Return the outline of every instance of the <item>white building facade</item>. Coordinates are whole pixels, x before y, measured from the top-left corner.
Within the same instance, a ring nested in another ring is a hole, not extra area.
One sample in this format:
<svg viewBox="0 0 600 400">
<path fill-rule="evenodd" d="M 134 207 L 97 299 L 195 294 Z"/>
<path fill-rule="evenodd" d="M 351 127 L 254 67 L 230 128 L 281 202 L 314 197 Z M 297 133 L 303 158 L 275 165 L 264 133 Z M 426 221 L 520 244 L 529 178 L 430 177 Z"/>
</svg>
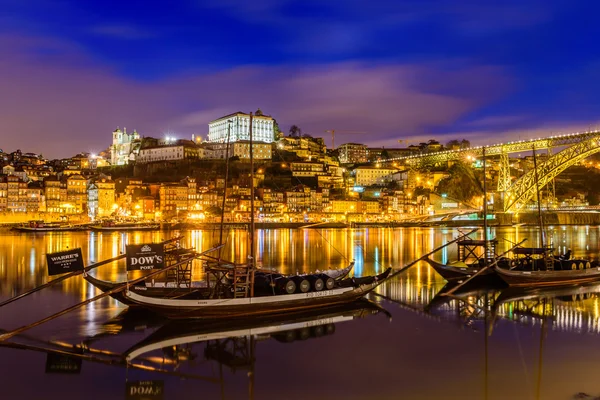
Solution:
<svg viewBox="0 0 600 400">
<path fill-rule="evenodd" d="M 228 134 L 230 143 L 242 140 L 249 140 L 250 115 L 238 111 L 237 113 L 231 114 L 210 122 L 209 125 L 208 142 L 215 143 L 223 143 L 227 142 Z M 274 120 L 271 116 L 257 115 L 252 117 L 252 127 L 253 141 L 271 143 L 275 140 L 274 124 Z"/>
<path fill-rule="evenodd" d="M 122 131 L 118 127 L 113 133 L 113 141 L 110 149 L 111 155 L 111 165 L 125 165 L 134 160 L 134 155 L 132 154 L 133 148 L 133 142 L 140 139 L 139 134 L 135 130 L 130 134 L 127 133 L 126 128 Z"/>
<path fill-rule="evenodd" d="M 176 145 L 172 145 L 170 146 L 160 146 L 144 148 L 140 150 L 136 160 L 137 163 L 147 163 L 159 161 L 174 161 L 186 159 L 199 159 L 199 150 L 196 146 Z"/>
</svg>

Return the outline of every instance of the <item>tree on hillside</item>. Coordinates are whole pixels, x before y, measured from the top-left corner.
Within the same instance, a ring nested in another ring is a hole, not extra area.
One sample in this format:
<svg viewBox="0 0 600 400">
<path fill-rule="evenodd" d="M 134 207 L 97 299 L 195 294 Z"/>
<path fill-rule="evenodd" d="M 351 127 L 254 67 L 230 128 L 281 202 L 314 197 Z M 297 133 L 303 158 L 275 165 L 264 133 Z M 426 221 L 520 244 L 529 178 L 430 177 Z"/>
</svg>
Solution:
<svg viewBox="0 0 600 400">
<path fill-rule="evenodd" d="M 455 149 L 455 150 L 459 149 L 463 149 L 470 148 L 471 146 L 469 141 L 465 139 L 460 140 L 454 139 L 447 142 L 446 147 L 446 148 L 451 149 Z"/>
<path fill-rule="evenodd" d="M 302 134 L 302 130 L 297 126 L 296 125 L 292 125 L 289 130 L 289 135 L 293 137 L 300 137 Z"/>
<path fill-rule="evenodd" d="M 276 120 L 274 118 L 273 122 L 274 136 L 275 141 L 277 141 L 281 139 L 283 135 L 283 134 Z"/>
<path fill-rule="evenodd" d="M 471 203 L 473 198 L 473 197 L 482 195 L 483 193 L 482 185 L 475 175 L 473 169 L 464 163 L 458 162 L 448 170 L 450 176 L 441 180 L 438 185 L 438 192 L 447 194 L 448 196 L 466 203 Z"/>
<path fill-rule="evenodd" d="M 455 139 L 448 141 L 445 148 L 452 149 L 459 149 L 460 147 L 460 141 Z"/>
</svg>

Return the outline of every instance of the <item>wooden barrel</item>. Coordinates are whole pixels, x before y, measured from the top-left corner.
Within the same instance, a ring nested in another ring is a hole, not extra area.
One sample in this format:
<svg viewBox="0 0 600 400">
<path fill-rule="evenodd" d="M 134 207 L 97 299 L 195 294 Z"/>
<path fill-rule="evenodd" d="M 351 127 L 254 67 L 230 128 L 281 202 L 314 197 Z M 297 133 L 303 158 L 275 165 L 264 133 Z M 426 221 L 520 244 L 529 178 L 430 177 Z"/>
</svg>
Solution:
<svg viewBox="0 0 600 400">
<path fill-rule="evenodd" d="M 331 323 L 332 324 L 327 324 L 325 328 L 325 333 L 328 335 L 335 333 L 335 324 Z"/>
<path fill-rule="evenodd" d="M 321 277 L 317 275 L 307 275 L 306 278 L 310 283 L 311 284 L 311 288 L 316 291 L 320 291 L 324 289 L 325 283 Z"/>
<path fill-rule="evenodd" d="M 296 285 L 293 280 L 290 279 L 286 277 L 281 276 L 281 277 L 275 279 L 274 282 L 276 292 L 280 294 L 291 294 L 295 292 L 296 290 Z"/>
<path fill-rule="evenodd" d="M 311 336 L 311 329 L 310 327 L 306 327 L 297 330 L 297 340 L 306 340 L 310 338 Z"/>
<path fill-rule="evenodd" d="M 296 334 L 297 334 L 296 330 L 289 330 L 277 334 L 272 336 L 277 340 L 277 341 L 285 343 L 289 343 L 295 341 L 296 339 Z"/>
<path fill-rule="evenodd" d="M 335 286 L 335 280 L 327 275 L 325 274 L 320 274 L 319 277 L 323 280 L 324 284 L 324 289 L 329 290 L 333 289 Z"/>
<path fill-rule="evenodd" d="M 309 291 L 311 286 L 311 285 L 308 279 L 307 280 L 305 276 L 294 276 L 289 278 L 296 284 L 296 292 L 301 293 L 305 293 Z"/>
<path fill-rule="evenodd" d="M 312 336 L 315 337 L 320 337 L 325 335 L 325 326 L 323 325 L 319 325 L 312 327 Z"/>
</svg>

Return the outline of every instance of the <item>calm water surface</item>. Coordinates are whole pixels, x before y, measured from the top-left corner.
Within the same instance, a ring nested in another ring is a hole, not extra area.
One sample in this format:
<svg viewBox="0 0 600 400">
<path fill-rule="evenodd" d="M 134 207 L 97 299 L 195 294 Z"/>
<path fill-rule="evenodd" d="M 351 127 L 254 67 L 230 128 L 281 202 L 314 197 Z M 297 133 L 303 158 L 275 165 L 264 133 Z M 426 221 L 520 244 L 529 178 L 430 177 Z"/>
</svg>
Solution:
<svg viewBox="0 0 600 400">
<path fill-rule="evenodd" d="M 131 399 L 132 390 L 161 391 L 163 399 L 398 399 L 572 399 L 578 393 L 600 396 L 600 314 L 598 296 L 600 285 L 573 292 L 562 292 L 553 297 L 501 302 L 503 292 L 472 293 L 468 303 L 435 296 L 446 284 L 426 263 L 421 262 L 380 287 L 370 298 L 375 304 L 329 311 L 324 315 L 291 316 L 273 321 L 258 321 L 252 326 L 231 323 L 221 326 L 167 324 L 147 315 L 132 313 L 112 298 L 105 298 L 31 330 L 0 346 L 0 399 Z M 257 251 L 260 264 L 288 273 L 304 272 L 343 267 L 354 259 L 356 276 L 379 273 L 388 267 L 398 268 L 459 235 L 456 230 L 441 228 L 314 230 L 267 230 L 258 232 Z M 158 241 L 180 233 L 186 245 L 204 251 L 218 243 L 218 233 L 207 231 L 112 233 L 89 232 L 29 234 L 0 230 L 0 302 L 48 281 L 44 254 L 80 247 L 87 264 L 123 253 L 126 244 Z M 78 276 L 0 309 L 0 329 L 10 330 L 33 322 L 99 293 Z M 552 245 L 561 253 L 570 247 L 576 256 L 599 259 L 599 227 L 551 227 L 547 233 Z M 538 245 L 539 232 L 533 228 L 504 228 L 491 232 L 499 238 L 498 252 L 506 251 L 515 242 L 527 238 L 529 247 Z M 224 255 L 241 263 L 248 253 L 247 232 L 230 230 Z M 116 281 L 125 279 L 124 261 L 100 267 L 95 273 L 99 278 Z M 47 349 L 74 352 L 83 344 L 87 350 L 81 363 L 48 355 Z M 456 258 L 456 247 L 450 246 L 433 257 L 445 262 Z M 195 338 L 177 347 L 163 339 L 187 334 Z M 8 347 L 15 343 L 29 345 L 29 350 Z M 122 360 L 127 355 L 136 354 L 129 366 Z M 203 278 L 199 263 L 195 269 L 195 279 Z"/>
</svg>

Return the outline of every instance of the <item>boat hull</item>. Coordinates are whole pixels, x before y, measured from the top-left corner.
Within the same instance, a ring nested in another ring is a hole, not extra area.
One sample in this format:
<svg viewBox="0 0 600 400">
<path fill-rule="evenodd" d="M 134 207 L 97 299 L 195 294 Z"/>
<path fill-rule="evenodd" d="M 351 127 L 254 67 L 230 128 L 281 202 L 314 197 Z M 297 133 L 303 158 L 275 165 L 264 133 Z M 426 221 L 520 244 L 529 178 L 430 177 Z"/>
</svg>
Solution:
<svg viewBox="0 0 600 400">
<path fill-rule="evenodd" d="M 92 231 L 143 231 L 160 230 L 160 225 L 156 224 L 157 225 L 134 226 L 91 226 Z"/>
<path fill-rule="evenodd" d="M 136 285 L 130 287 L 130 290 L 151 297 L 168 297 L 181 296 L 189 293 L 195 290 L 200 290 L 207 285 L 203 282 L 192 282 L 192 287 L 182 286 L 178 288 L 173 286 L 169 287 L 164 287 Z M 111 282 L 95 278 L 90 275 L 87 275 L 83 278 L 102 292 L 106 292 L 125 284 L 127 282 Z M 354 261 L 345 268 L 338 270 L 329 270 L 322 272 L 339 281 L 346 277 L 354 267 Z M 111 294 L 111 297 L 119 301 L 124 304 L 131 306 L 136 306 L 137 304 L 132 302 L 124 296 L 124 291 Z"/>
<path fill-rule="evenodd" d="M 274 315 L 334 306 L 349 303 L 361 298 L 385 281 L 391 270 L 389 270 L 377 277 L 373 277 L 371 282 L 348 287 L 340 287 L 329 290 L 314 292 L 245 298 L 208 299 L 188 300 L 157 298 L 146 296 L 130 291 L 124 292 L 124 296 L 131 302 L 172 319 L 203 318 L 207 319 L 248 317 L 249 316 Z"/>
<path fill-rule="evenodd" d="M 159 287 L 136 285 L 132 285 L 128 289 L 135 293 L 139 293 L 151 297 L 169 297 L 186 295 L 202 288 L 199 287 L 178 287 Z M 88 275 L 83 278 L 95 287 L 103 292 L 107 292 L 125 284 L 125 282 L 110 282 L 101 280 Z M 124 295 L 124 291 L 120 291 L 109 295 L 120 302 L 129 306 L 136 306 L 137 304 L 131 301 Z"/>
<path fill-rule="evenodd" d="M 522 287 L 544 287 L 579 284 L 587 283 L 600 280 L 600 267 L 577 270 L 540 271 L 528 271 L 512 270 L 496 267 L 495 270 L 498 274 L 509 286 Z"/>
<path fill-rule="evenodd" d="M 85 227 L 50 227 L 46 228 L 18 227 L 14 227 L 13 230 L 21 232 L 37 233 L 56 232 L 64 232 L 81 231 L 89 229 Z"/>
<path fill-rule="evenodd" d="M 446 280 L 452 282 L 468 279 L 484 268 L 482 267 L 455 267 L 450 265 L 442 264 L 428 258 L 425 259 L 434 270 Z M 488 268 L 472 279 L 479 281 L 497 281 L 498 279 L 493 269 L 494 268 Z"/>
</svg>

